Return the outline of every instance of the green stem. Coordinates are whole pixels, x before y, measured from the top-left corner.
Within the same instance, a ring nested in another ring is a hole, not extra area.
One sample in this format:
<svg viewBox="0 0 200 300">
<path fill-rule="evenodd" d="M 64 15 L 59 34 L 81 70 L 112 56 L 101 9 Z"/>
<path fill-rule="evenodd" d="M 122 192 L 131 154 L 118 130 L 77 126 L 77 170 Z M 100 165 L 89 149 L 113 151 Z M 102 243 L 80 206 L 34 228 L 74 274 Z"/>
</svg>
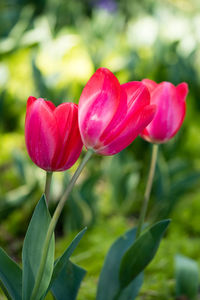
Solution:
<svg viewBox="0 0 200 300">
<path fill-rule="evenodd" d="M 57 206 L 50 223 L 49 226 L 44 244 L 44 246 L 41 260 L 37 275 L 35 284 L 32 292 L 31 299 L 29 300 L 33 300 L 36 298 L 38 290 L 39 290 L 41 281 L 43 275 L 46 262 L 46 260 L 49 248 L 51 239 L 56 225 L 59 217 L 66 202 L 71 191 L 79 176 L 87 162 L 90 158 L 92 156 L 93 152 L 92 150 L 88 150 L 85 156 L 75 172 L 69 183 L 69 184 L 65 192 L 61 198 Z"/>
<path fill-rule="evenodd" d="M 49 199 L 50 189 L 52 178 L 53 172 L 46 172 L 46 179 L 45 186 L 45 190 L 44 194 L 45 193 L 47 205 L 48 205 Z"/>
<path fill-rule="evenodd" d="M 137 239 L 140 236 L 144 222 L 148 206 L 150 196 L 151 192 L 154 175 L 158 152 L 158 144 L 153 144 L 153 147 L 151 161 L 148 177 L 147 183 L 145 191 L 143 203 L 140 214 L 137 231 L 136 236 Z"/>
</svg>

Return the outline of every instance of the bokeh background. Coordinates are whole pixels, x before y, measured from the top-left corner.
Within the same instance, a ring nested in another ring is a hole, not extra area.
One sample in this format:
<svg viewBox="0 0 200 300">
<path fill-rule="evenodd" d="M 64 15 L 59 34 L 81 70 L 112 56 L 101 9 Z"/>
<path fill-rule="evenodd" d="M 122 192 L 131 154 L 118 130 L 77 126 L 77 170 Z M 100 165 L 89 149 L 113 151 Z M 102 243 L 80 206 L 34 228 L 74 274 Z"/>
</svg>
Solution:
<svg viewBox="0 0 200 300">
<path fill-rule="evenodd" d="M 172 222 L 156 257 L 145 272 L 145 282 L 138 299 L 155 300 L 175 299 L 174 257 L 178 253 L 194 259 L 200 268 L 200 50 L 200 0 L 95 0 L 0 0 L 0 198 L 0 244 L 16 261 L 21 262 L 20 253 L 24 236 L 34 208 L 44 189 L 45 174 L 31 162 L 26 152 L 24 140 L 24 122 L 27 98 L 31 95 L 51 100 L 57 105 L 65 101 L 78 102 L 81 92 L 88 79 L 98 67 L 107 67 L 118 77 L 121 83 L 148 78 L 158 81 L 170 81 L 175 85 L 185 80 L 189 85 L 189 95 L 187 99 L 187 115 L 181 130 L 173 140 L 159 148 L 159 156 L 148 215 L 149 223 L 167 217 L 172 218 Z M 57 244 L 56 255 L 60 254 L 78 231 L 88 225 L 88 230 L 75 253 L 72 260 L 88 270 L 77 300 L 94 300 L 99 275 L 106 253 L 115 239 L 137 223 L 146 180 L 152 146 L 138 137 L 129 147 L 116 156 L 110 157 L 94 156 L 88 164 L 65 207 L 57 228 Z M 52 213 L 75 167 L 67 172 L 54 174 L 50 206 Z M 1 294 L 0 299 L 5 299 Z"/>
</svg>

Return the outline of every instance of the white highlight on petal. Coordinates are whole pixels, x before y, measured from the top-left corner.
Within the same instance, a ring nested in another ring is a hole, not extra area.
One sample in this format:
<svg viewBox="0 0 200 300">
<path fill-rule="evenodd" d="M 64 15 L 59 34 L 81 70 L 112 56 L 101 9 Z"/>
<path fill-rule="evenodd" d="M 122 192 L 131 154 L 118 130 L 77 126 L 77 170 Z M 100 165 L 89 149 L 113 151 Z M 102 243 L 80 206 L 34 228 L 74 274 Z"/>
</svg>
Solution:
<svg viewBox="0 0 200 300">
<path fill-rule="evenodd" d="M 93 114 L 95 115 L 91 116 L 90 120 L 97 121 L 101 120 L 100 119 L 98 115 L 97 114 Z"/>
</svg>

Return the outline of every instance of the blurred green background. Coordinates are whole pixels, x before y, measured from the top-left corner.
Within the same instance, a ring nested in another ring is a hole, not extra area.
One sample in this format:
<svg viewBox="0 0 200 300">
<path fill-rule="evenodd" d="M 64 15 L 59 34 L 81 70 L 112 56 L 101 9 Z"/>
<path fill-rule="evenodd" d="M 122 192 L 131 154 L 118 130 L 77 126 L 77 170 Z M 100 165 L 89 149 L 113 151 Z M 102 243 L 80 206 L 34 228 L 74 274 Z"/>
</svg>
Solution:
<svg viewBox="0 0 200 300">
<path fill-rule="evenodd" d="M 149 223 L 167 217 L 172 218 L 172 222 L 156 257 L 147 269 L 145 275 L 145 282 L 138 298 L 149 300 L 157 299 L 164 300 L 175 299 L 174 256 L 178 253 L 188 256 L 197 261 L 200 266 L 200 105 L 200 0 L 95 0 L 0 0 L 0 183 L 0 244 L 17 261 L 21 261 L 20 253 L 24 236 L 33 210 L 44 189 L 45 173 L 33 164 L 27 154 L 24 141 L 24 122 L 27 98 L 31 95 L 49 99 L 57 105 L 65 101 L 78 102 L 81 92 L 88 79 L 98 67 L 107 67 L 118 77 L 121 83 L 148 78 L 158 81 L 170 81 L 175 85 L 185 80 L 189 85 L 189 95 L 187 99 L 187 114 L 183 126 L 175 138 L 159 148 L 159 157 L 148 215 Z M 78 300 L 87 300 L 94 299 L 99 274 L 107 251 L 115 239 L 137 223 L 146 180 L 152 146 L 138 137 L 129 147 L 116 156 L 110 157 L 93 157 L 87 166 L 65 208 L 57 227 L 57 246 L 56 255 L 60 254 L 78 231 L 87 225 L 88 231 L 81 242 L 73 257 L 73 261 L 86 268 L 88 272 L 81 287 Z M 76 166 L 67 172 L 54 174 L 50 206 L 52 212 L 70 177 Z"/>
</svg>

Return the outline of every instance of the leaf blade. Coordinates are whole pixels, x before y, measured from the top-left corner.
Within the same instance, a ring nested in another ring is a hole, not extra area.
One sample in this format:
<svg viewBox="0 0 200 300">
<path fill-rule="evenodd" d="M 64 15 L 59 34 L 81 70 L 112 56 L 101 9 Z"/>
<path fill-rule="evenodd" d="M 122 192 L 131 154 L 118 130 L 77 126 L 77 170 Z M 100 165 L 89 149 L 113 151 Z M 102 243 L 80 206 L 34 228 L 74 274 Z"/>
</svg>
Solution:
<svg viewBox="0 0 200 300">
<path fill-rule="evenodd" d="M 0 279 L 2 288 L 7 296 L 7 297 L 11 297 L 7 299 L 20 300 L 21 300 L 22 296 L 22 271 L 20 267 L 10 258 L 2 248 L 0 248 Z"/>
<path fill-rule="evenodd" d="M 86 271 L 82 268 L 68 260 L 67 265 L 66 263 L 64 268 L 63 268 L 54 282 L 53 282 L 51 290 L 56 300 L 64 300 L 62 299 L 69 300 L 75 300 L 81 283 L 86 273 Z"/>
<path fill-rule="evenodd" d="M 25 238 L 22 253 L 22 263 L 23 267 L 22 278 L 22 292 L 23 300 L 29 300 L 31 297 L 39 267 L 42 255 L 44 243 L 49 224 L 51 219 L 46 203 L 45 196 L 43 195 L 37 205 L 35 209 L 28 228 Z M 54 237 L 53 235 L 50 245 L 45 266 L 44 274 L 40 284 L 40 287 L 37 294 L 36 300 L 40 299 L 48 287 L 51 277 L 53 271 L 54 255 L 55 242 L 54 241 Z"/>
<path fill-rule="evenodd" d="M 169 224 L 171 220 L 164 220 L 159 222 L 158 222 L 145 231 L 126 252 L 123 257 L 120 267 L 120 284 L 121 288 L 124 288 L 143 271 L 146 266 L 148 265 L 155 255 L 160 243 L 161 239 Z M 126 276 L 123 275 L 126 274 Z"/>
<path fill-rule="evenodd" d="M 114 300 L 117 294 L 117 293 L 121 293 L 118 299 L 123 300 L 133 299 L 138 293 L 143 281 L 143 274 L 140 274 L 135 280 L 131 282 L 129 286 L 125 289 L 120 290 L 119 273 L 121 260 L 124 254 L 127 250 L 133 244 L 136 234 L 136 228 L 133 228 L 120 237 L 114 242 L 109 250 L 104 263 L 100 276 L 98 285 L 97 292 L 96 300 Z M 105 292 L 106 289 L 106 294 Z"/>
<path fill-rule="evenodd" d="M 52 276 L 51 281 L 49 285 L 48 290 L 49 291 L 55 279 L 56 279 L 60 272 L 62 270 L 69 260 L 70 256 L 71 256 L 82 238 L 85 233 L 87 229 L 87 227 L 86 226 L 83 230 L 78 233 L 72 241 L 68 248 L 65 251 L 62 256 L 58 258 L 55 262 Z"/>
</svg>

